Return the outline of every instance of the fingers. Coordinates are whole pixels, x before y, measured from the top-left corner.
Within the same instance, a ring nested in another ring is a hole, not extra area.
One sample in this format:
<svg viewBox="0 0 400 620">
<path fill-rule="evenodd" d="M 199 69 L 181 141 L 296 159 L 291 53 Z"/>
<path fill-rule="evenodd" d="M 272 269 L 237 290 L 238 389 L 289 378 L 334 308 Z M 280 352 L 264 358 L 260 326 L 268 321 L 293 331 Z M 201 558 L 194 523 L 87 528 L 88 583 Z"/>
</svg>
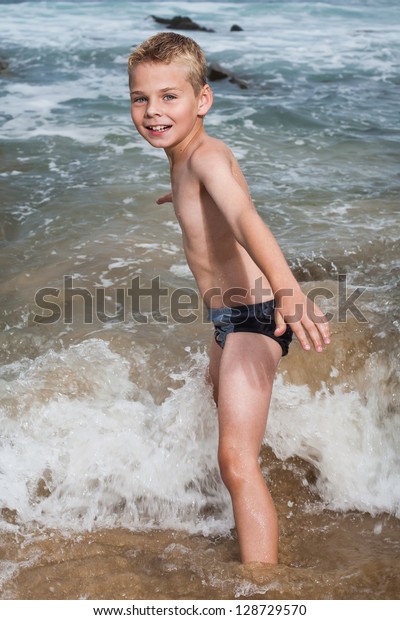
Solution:
<svg viewBox="0 0 400 620">
<path fill-rule="evenodd" d="M 315 351 L 319 353 L 323 351 L 322 343 L 319 335 L 319 331 L 311 321 L 308 325 L 306 325 L 307 321 L 302 322 L 304 323 L 298 323 L 291 326 L 303 349 L 309 351 L 311 347 L 308 337 L 310 338 L 314 347 Z"/>
<path fill-rule="evenodd" d="M 290 325 L 304 350 L 310 350 L 311 348 L 309 340 L 310 339 L 315 350 L 315 351 L 319 353 L 323 351 L 323 344 L 330 344 L 329 329 L 327 330 L 326 326 L 322 327 L 323 324 L 319 323 L 316 324 L 311 320 L 307 318 L 300 322 Z"/>
<path fill-rule="evenodd" d="M 331 337 L 329 322 L 327 318 L 323 313 L 318 306 L 309 300 L 310 305 L 309 312 L 310 320 L 312 324 L 317 331 L 318 340 L 321 336 L 324 344 L 330 344 L 330 335 Z"/>
<path fill-rule="evenodd" d="M 285 332 L 287 324 L 293 331 L 303 349 L 309 351 L 313 346 L 316 352 L 323 352 L 323 345 L 330 344 L 330 333 L 329 320 L 311 298 L 309 298 L 300 290 L 278 297 L 279 305 L 275 310 L 275 317 L 276 327 L 274 331 L 275 336 L 282 336 Z"/>
<path fill-rule="evenodd" d="M 287 328 L 286 322 L 285 321 L 282 315 L 278 309 L 275 309 L 275 321 L 276 327 L 274 331 L 274 335 L 277 336 L 282 336 L 285 332 Z"/>
<path fill-rule="evenodd" d="M 158 198 L 157 199 L 155 203 L 160 205 L 169 202 L 173 202 L 172 193 L 173 192 L 169 192 L 169 193 Z"/>
<path fill-rule="evenodd" d="M 321 353 L 323 350 L 323 344 L 327 345 L 330 344 L 330 327 L 327 319 L 319 308 L 309 300 L 310 304 L 307 309 L 307 313 L 297 321 L 289 324 L 301 345 L 304 350 L 308 351 L 311 349 L 310 340 L 316 352 Z"/>
<path fill-rule="evenodd" d="M 317 321 L 317 316 L 315 322 L 307 316 L 296 322 L 290 324 L 291 327 L 299 342 L 303 349 L 307 351 L 311 350 L 310 339 L 315 350 L 315 351 L 319 353 L 323 351 L 323 344 L 330 344 L 330 333 L 329 326 L 324 316 L 321 311 Z M 275 313 L 275 319 L 276 327 L 274 331 L 274 336 L 282 336 L 288 327 L 280 311 L 276 308 Z"/>
</svg>

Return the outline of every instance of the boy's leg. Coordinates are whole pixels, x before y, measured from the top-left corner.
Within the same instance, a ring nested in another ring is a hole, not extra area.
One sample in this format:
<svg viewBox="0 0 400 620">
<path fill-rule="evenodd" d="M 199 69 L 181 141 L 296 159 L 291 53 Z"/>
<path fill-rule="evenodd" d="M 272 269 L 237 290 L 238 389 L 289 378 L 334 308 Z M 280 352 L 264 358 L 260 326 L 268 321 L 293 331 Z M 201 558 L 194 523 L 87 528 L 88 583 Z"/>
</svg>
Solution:
<svg viewBox="0 0 400 620">
<path fill-rule="evenodd" d="M 216 384 L 219 424 L 219 460 L 221 475 L 231 495 L 242 562 L 278 563 L 278 523 L 274 504 L 261 472 L 258 461 L 262 440 L 264 436 L 274 377 L 282 352 L 281 347 L 274 340 L 263 335 L 251 333 L 233 333 L 228 335 L 223 351 L 219 354 L 215 349 L 211 351 L 210 373 Z"/>
<path fill-rule="evenodd" d="M 222 356 L 223 350 L 216 342 L 214 338 L 213 338 L 210 349 L 209 357 L 210 357 L 208 370 L 211 381 L 213 388 L 213 395 L 216 405 L 218 405 L 218 396 L 219 374 L 220 361 Z"/>
</svg>

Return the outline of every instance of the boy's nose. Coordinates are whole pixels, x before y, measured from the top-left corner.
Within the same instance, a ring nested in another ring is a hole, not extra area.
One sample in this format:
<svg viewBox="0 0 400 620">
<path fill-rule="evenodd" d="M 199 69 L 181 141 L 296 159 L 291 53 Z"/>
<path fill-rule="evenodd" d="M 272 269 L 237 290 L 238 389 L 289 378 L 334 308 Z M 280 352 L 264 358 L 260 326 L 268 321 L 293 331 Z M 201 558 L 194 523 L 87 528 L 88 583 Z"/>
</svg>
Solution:
<svg viewBox="0 0 400 620">
<path fill-rule="evenodd" d="M 155 101 L 150 101 L 149 99 L 146 109 L 146 116 L 152 117 L 155 116 L 161 116 L 161 112 L 159 111 L 159 107 Z"/>
</svg>

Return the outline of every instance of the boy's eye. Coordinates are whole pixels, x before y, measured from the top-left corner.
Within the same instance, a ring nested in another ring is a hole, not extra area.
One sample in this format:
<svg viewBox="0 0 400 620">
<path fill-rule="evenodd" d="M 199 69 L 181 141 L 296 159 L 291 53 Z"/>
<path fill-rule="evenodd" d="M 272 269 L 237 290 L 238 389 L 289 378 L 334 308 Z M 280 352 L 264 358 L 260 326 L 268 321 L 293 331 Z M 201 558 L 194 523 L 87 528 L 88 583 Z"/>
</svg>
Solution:
<svg viewBox="0 0 400 620">
<path fill-rule="evenodd" d="M 171 100 L 176 99 L 176 96 L 171 94 L 167 94 L 163 97 L 168 101 Z"/>
<path fill-rule="evenodd" d="M 142 96 L 140 97 L 136 97 L 132 98 L 132 103 L 142 103 L 146 101 L 146 98 Z"/>
</svg>

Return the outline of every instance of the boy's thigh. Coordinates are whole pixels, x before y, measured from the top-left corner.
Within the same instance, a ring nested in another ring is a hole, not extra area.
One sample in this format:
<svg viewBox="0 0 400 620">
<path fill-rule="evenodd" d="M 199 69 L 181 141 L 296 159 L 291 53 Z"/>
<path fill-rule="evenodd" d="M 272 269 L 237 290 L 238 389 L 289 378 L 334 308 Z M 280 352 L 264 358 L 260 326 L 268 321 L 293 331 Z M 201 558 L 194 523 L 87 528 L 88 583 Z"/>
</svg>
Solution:
<svg viewBox="0 0 400 620">
<path fill-rule="evenodd" d="M 240 437 L 250 435 L 260 439 L 264 434 L 273 383 L 279 361 L 282 355 L 282 349 L 276 341 L 264 335 L 244 332 L 235 332 L 227 336 L 220 362 L 219 373 L 219 392 L 218 407 L 220 423 L 220 432 Z"/>
<path fill-rule="evenodd" d="M 218 384 L 218 378 L 221 359 L 223 353 L 223 349 L 218 345 L 214 338 L 213 338 L 210 345 L 209 354 L 209 372 L 214 384 Z"/>
<path fill-rule="evenodd" d="M 228 383 L 240 379 L 240 385 L 250 390 L 254 389 L 257 393 L 267 391 L 269 385 L 274 379 L 279 362 L 282 356 L 282 347 L 274 340 L 266 335 L 249 332 L 235 332 L 227 335 L 224 348 L 220 360 L 220 379 Z"/>
</svg>

